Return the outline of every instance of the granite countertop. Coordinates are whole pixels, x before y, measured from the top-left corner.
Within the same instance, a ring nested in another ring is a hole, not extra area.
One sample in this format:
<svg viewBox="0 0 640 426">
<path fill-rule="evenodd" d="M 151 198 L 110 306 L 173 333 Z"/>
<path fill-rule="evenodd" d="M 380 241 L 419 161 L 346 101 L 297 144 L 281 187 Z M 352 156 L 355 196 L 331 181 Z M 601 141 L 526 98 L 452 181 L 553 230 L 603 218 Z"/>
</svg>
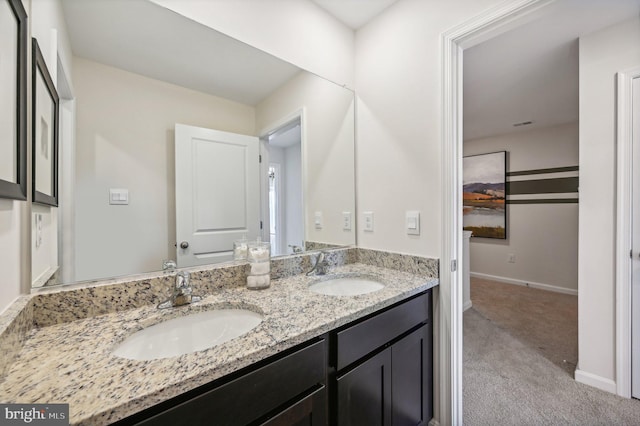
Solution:
<svg viewBox="0 0 640 426">
<path fill-rule="evenodd" d="M 438 279 L 355 262 L 332 269 L 330 274 L 357 273 L 374 276 L 386 284 L 382 290 L 364 295 L 345 297 L 326 296 L 307 291 L 307 285 L 318 278 L 298 275 L 271 281 L 271 288 L 255 291 L 240 287 L 223 287 L 200 302 L 184 307 L 159 310 L 154 306 L 145 306 L 30 330 L 24 345 L 0 386 L 0 401 L 27 403 L 70 403 L 70 424 L 97 425 L 109 424 L 237 370 L 399 301 L 438 285 Z M 145 327 L 171 318 L 209 309 L 234 307 L 252 310 L 264 315 L 262 323 L 249 332 L 228 342 L 206 350 L 165 359 L 142 361 L 124 359 L 112 355 L 113 348 L 130 335 Z"/>
</svg>

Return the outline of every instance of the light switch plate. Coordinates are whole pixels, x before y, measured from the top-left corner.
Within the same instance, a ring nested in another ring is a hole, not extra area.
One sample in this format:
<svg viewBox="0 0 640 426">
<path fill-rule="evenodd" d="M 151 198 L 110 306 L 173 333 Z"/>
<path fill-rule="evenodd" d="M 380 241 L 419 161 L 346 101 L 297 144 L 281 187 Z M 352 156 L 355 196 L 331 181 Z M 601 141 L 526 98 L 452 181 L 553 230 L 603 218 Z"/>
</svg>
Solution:
<svg viewBox="0 0 640 426">
<path fill-rule="evenodd" d="M 109 205 L 129 205 L 129 193 L 128 189 L 116 188 L 111 188 L 109 191 Z"/>
<path fill-rule="evenodd" d="M 408 235 L 420 235 L 420 215 L 419 211 L 406 211 L 406 230 Z"/>
<path fill-rule="evenodd" d="M 351 212 L 342 212 L 343 218 L 343 230 L 348 231 L 350 231 L 352 228 L 352 224 Z"/>
<path fill-rule="evenodd" d="M 371 232 L 373 232 L 374 228 L 374 217 L 373 212 L 363 212 L 364 222 L 364 231 Z"/>
<path fill-rule="evenodd" d="M 316 213 L 315 211 L 314 219 L 315 229 L 322 229 L 323 227 L 323 217 L 322 212 L 318 211 Z"/>
</svg>

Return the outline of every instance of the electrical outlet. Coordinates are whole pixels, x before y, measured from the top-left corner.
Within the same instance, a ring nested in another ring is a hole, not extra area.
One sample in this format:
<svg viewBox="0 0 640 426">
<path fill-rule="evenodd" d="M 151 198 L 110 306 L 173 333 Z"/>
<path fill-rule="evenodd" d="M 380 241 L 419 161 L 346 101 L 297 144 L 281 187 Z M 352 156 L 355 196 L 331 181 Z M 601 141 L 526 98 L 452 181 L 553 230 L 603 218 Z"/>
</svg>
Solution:
<svg viewBox="0 0 640 426">
<path fill-rule="evenodd" d="M 374 223 L 373 212 L 365 212 L 363 213 L 364 221 L 364 231 L 371 232 L 373 232 L 374 228 Z"/>
<path fill-rule="evenodd" d="M 508 253 L 508 262 L 511 263 L 515 263 L 516 261 L 516 257 L 514 253 L 510 253 L 509 255 Z"/>
<path fill-rule="evenodd" d="M 351 229 L 351 213 L 349 212 L 342 212 L 343 218 L 343 230 L 348 231 L 352 230 Z"/>
</svg>

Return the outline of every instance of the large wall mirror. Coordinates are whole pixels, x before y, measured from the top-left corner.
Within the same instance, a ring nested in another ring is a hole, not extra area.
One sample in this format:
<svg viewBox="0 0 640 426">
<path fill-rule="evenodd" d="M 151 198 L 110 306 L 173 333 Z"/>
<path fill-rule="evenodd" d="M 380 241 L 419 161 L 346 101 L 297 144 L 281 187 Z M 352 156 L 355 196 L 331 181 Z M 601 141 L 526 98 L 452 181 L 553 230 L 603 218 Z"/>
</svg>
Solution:
<svg viewBox="0 0 640 426">
<path fill-rule="evenodd" d="M 301 249 L 355 244 L 355 219 L 348 228 L 343 217 L 355 218 L 354 145 L 354 93 L 348 90 L 146 0 L 109 1 L 91 0 L 61 0 L 73 54 L 70 82 L 75 106 L 75 125 L 72 137 L 60 136 L 61 150 L 73 149 L 73 162 L 66 164 L 60 178 L 61 212 L 74 220 L 60 221 L 58 241 L 60 269 L 45 285 L 101 279 L 160 270 L 164 259 L 175 259 L 187 249 L 201 256 L 198 264 L 231 260 L 233 238 L 248 237 L 272 241 L 275 255 L 285 255 Z M 219 235 L 226 247 L 208 250 L 200 249 L 191 237 L 176 235 L 186 216 L 194 231 Z M 182 136 L 193 143 L 187 153 L 187 174 L 192 186 L 183 186 L 184 165 L 176 165 Z M 248 144 L 244 149 L 234 142 L 241 139 Z M 205 144 L 210 137 L 218 144 Z"/>
</svg>

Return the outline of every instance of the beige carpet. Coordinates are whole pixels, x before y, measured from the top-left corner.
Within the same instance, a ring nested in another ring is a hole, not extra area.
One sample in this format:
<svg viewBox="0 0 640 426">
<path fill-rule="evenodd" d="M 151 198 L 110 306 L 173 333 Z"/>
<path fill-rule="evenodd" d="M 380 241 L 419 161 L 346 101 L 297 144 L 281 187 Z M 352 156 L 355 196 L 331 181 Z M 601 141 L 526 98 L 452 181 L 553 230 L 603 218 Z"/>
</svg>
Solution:
<svg viewBox="0 0 640 426">
<path fill-rule="evenodd" d="M 570 295 L 497 282 L 471 277 L 471 297 L 473 308 L 480 314 L 508 332 L 525 344 L 534 348 L 550 361 L 565 370 L 573 378 L 578 359 L 577 296 Z"/>
<path fill-rule="evenodd" d="M 573 366 L 577 358 L 576 331 L 575 297 L 505 284 L 487 282 L 479 283 L 475 279 L 472 288 L 473 307 L 464 313 L 463 384 L 463 422 L 467 426 L 502 425 L 573 425 L 579 426 L 640 425 L 640 401 L 625 399 L 573 381 Z"/>
</svg>

